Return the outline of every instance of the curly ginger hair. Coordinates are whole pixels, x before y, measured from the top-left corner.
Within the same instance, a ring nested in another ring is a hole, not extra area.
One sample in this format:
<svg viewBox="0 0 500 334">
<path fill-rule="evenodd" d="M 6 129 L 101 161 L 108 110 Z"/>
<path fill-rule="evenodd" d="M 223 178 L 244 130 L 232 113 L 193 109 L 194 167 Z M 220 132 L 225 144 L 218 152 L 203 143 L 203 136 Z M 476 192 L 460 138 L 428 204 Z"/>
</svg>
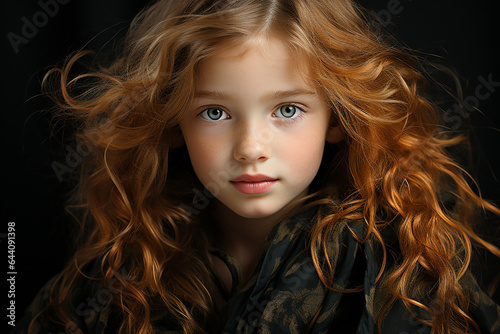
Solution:
<svg viewBox="0 0 500 334">
<path fill-rule="evenodd" d="M 151 333 L 151 310 L 156 306 L 165 309 L 180 325 L 184 333 L 205 332 L 214 309 L 206 263 L 206 239 L 196 231 L 195 219 L 181 204 L 189 200 L 191 185 L 196 183 L 185 155 L 178 153 L 179 125 L 193 98 L 198 66 L 224 43 L 239 43 L 257 35 L 279 37 L 307 66 L 307 77 L 322 90 L 345 134 L 345 149 L 333 160 L 325 175 L 326 185 L 307 198 L 319 198 L 310 205 L 335 206 L 335 213 L 317 218 L 311 236 L 311 250 L 317 271 L 326 287 L 334 289 L 331 279 L 335 264 L 325 265 L 319 261 L 330 232 L 341 219 L 364 219 L 367 233 L 360 243 L 374 235 L 385 249 L 382 229 L 391 224 L 398 235 L 400 253 L 394 267 L 379 275 L 392 296 L 385 309 L 400 298 L 411 312 L 413 307 L 422 308 L 431 315 L 431 320 L 421 320 L 431 326 L 433 333 L 461 333 L 479 329 L 467 313 L 469 302 L 462 283 L 469 267 L 473 241 L 500 256 L 500 251 L 473 232 L 473 214 L 479 207 L 500 214 L 500 210 L 476 194 L 465 179 L 466 174 L 447 152 L 447 148 L 462 142 L 463 138 L 449 136 L 439 127 L 435 106 L 423 95 L 426 79 L 416 68 L 415 58 L 384 41 L 370 30 L 366 13 L 350 0 L 274 0 L 262 1 L 218 0 L 161 0 L 144 10 L 134 19 L 127 36 L 124 52 L 111 66 L 70 79 L 70 69 L 86 52 L 77 53 L 62 69 L 51 70 L 60 74 L 62 100 L 60 106 L 82 122 L 80 137 L 93 147 L 83 163 L 77 205 L 85 211 L 85 240 L 54 284 L 50 306 L 60 323 L 73 323 L 66 307 L 66 300 L 77 281 L 86 275 L 83 268 L 99 260 L 103 282 L 109 282 L 120 268 L 126 266 L 129 279 L 121 282 L 120 293 L 114 296 L 114 302 L 123 312 L 120 333 Z M 348 174 L 348 185 L 339 205 L 332 197 L 330 172 L 341 164 Z M 434 299 L 446 301 L 438 313 L 419 298 L 430 286 Z M 444 192 L 455 199 L 454 210 L 447 209 L 441 201 Z M 92 86 L 76 97 L 71 94 L 73 87 L 89 85 L 89 79 Z"/>
</svg>

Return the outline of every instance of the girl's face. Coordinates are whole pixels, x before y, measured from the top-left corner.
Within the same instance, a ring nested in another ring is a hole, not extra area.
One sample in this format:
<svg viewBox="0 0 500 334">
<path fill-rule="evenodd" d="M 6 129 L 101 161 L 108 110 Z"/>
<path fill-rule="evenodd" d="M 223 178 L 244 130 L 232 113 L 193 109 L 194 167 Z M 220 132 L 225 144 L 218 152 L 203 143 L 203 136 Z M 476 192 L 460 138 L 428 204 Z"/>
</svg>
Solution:
<svg viewBox="0 0 500 334">
<path fill-rule="evenodd" d="M 275 40 L 261 42 L 252 41 L 246 50 L 243 46 L 226 49 L 200 64 L 194 101 L 185 119 L 180 125 L 195 173 L 204 186 L 224 205 L 238 215 L 248 218 L 263 218 L 276 213 L 296 198 L 307 195 L 309 185 L 317 174 L 322 158 L 325 141 L 329 132 L 340 130 L 329 128 L 331 114 L 330 107 L 318 90 L 305 82 L 285 45 Z"/>
</svg>

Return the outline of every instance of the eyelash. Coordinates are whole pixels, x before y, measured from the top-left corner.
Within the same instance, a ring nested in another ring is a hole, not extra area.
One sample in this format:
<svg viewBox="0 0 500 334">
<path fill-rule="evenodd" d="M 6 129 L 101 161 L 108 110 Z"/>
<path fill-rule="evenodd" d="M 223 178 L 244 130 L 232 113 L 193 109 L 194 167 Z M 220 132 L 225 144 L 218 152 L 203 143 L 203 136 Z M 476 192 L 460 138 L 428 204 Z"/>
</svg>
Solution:
<svg viewBox="0 0 500 334">
<path fill-rule="evenodd" d="M 274 112 L 273 113 L 273 117 L 275 118 L 279 118 L 283 119 L 280 121 L 287 123 L 294 123 L 299 121 L 303 119 L 304 115 L 303 114 L 307 112 L 299 105 L 295 103 L 285 103 L 276 107 Z M 231 117 L 227 111 L 222 108 L 215 106 L 211 106 L 202 110 L 197 116 L 198 116 L 205 120 L 209 122 L 217 122 L 224 119 L 230 119 Z M 274 114 L 280 110 L 280 108 L 284 107 L 285 106 L 294 106 L 299 111 L 298 115 L 292 118 L 290 118 L 274 116 Z M 205 113 L 211 109 L 219 109 L 223 112 L 227 114 L 229 117 L 223 118 L 216 120 L 211 120 L 202 116 Z"/>
</svg>

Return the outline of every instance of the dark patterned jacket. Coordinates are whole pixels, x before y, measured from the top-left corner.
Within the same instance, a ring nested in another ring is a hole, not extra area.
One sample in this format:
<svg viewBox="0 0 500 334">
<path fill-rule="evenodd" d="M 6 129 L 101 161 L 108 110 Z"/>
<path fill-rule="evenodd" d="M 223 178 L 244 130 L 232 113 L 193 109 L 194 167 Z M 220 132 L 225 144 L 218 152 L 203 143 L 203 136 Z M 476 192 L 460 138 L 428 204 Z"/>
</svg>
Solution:
<svg viewBox="0 0 500 334">
<path fill-rule="evenodd" d="M 207 330 L 212 333 L 273 333 L 378 333 L 377 319 L 389 297 L 382 279 L 376 282 L 382 260 L 382 252 L 376 241 L 370 238 L 364 243 L 359 243 L 353 235 L 362 236 L 364 227 L 360 222 L 346 221 L 337 225 L 327 246 L 330 261 L 335 264 L 333 283 L 335 290 L 342 290 L 360 287 L 356 292 L 342 292 L 326 289 L 315 270 L 308 247 L 310 225 L 315 212 L 312 208 L 282 221 L 276 226 L 268 238 L 269 245 L 252 277 L 244 284 L 240 284 L 241 271 L 236 261 L 218 249 L 212 252 L 227 264 L 232 274 L 233 288 L 220 315 L 222 321 L 220 327 Z M 115 333 L 120 324 L 119 311 L 111 306 L 109 299 L 114 292 L 113 287 L 92 287 L 83 285 L 72 302 L 77 323 L 84 333 Z M 480 327 L 482 333 L 500 333 L 500 307 L 481 290 L 470 274 L 465 284 L 471 300 L 469 314 Z M 397 302 L 387 311 L 381 326 L 381 332 L 390 334 L 431 333 L 430 328 L 414 318 L 401 302 Z M 25 333 L 31 318 L 47 304 L 51 280 L 41 290 L 27 311 L 25 316 L 12 333 Z M 35 325 L 35 333 L 73 333 L 71 326 L 54 326 L 43 316 Z M 153 324 L 156 333 L 175 333 L 179 332 L 166 315 L 159 314 Z M 430 318 L 422 309 L 414 308 L 414 315 L 423 318 Z M 429 301 L 438 313 L 439 302 Z"/>
</svg>

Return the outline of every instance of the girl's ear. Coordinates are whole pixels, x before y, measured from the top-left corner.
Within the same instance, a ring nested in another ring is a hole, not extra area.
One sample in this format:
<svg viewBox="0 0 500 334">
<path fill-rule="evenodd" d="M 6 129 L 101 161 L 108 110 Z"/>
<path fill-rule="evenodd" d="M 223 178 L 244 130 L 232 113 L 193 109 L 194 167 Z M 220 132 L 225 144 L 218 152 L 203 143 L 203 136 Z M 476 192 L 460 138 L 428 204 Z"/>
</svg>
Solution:
<svg viewBox="0 0 500 334">
<path fill-rule="evenodd" d="M 332 111 L 332 114 L 327 132 L 326 137 L 326 141 L 333 144 L 341 142 L 345 137 L 343 130 L 340 124 L 336 119 Z"/>
<path fill-rule="evenodd" d="M 185 143 L 181 130 L 178 128 L 172 130 L 170 138 L 170 148 L 172 148 L 174 149 L 182 147 Z"/>
</svg>

